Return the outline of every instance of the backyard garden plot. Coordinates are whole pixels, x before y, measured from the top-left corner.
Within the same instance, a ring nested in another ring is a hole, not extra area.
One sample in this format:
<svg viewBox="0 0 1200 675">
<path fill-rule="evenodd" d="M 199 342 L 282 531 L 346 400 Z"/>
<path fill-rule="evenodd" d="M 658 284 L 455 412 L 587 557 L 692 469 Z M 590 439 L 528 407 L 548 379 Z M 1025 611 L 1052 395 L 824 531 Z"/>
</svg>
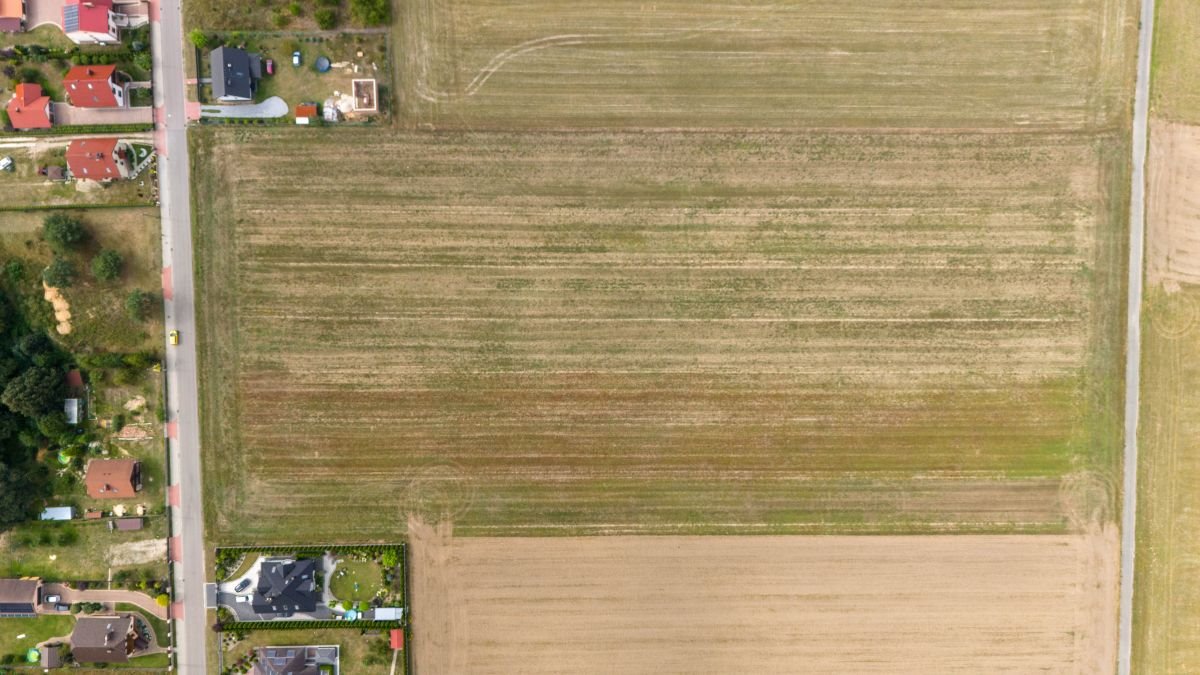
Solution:
<svg viewBox="0 0 1200 675">
<path fill-rule="evenodd" d="M 1121 266 L 1119 141 L 1070 135 L 635 133 L 393 135 L 344 130 L 316 138 L 285 131 L 207 131 L 195 136 L 197 227 L 208 520 L 218 541 L 267 543 L 305 532 L 314 538 L 384 538 L 403 511 L 450 516 L 464 533 L 1019 531 L 1061 530 L 1108 509 L 1118 416 L 1113 408 Z"/>
<path fill-rule="evenodd" d="M 871 0 L 851 3 L 775 2 L 768 0 L 601 0 L 597 2 L 477 0 L 415 0 L 398 4 L 396 48 L 403 109 L 411 124 L 478 128 L 631 127 L 1046 127 L 1075 129 L 1113 126 L 1126 115 L 1134 30 L 1132 2 L 1033 0 L 987 4 L 939 0 L 916 7 L 901 0 Z"/>
</svg>

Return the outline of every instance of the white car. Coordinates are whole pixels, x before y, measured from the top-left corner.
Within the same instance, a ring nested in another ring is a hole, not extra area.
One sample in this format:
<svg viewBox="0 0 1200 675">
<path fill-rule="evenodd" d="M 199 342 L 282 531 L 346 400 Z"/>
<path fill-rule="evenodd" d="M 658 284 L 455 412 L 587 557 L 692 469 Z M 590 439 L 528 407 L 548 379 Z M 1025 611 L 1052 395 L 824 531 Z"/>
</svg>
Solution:
<svg viewBox="0 0 1200 675">
<path fill-rule="evenodd" d="M 43 601 L 46 604 L 54 605 L 59 603 L 61 599 L 60 595 L 49 595 L 44 598 Z"/>
<path fill-rule="evenodd" d="M 249 596 L 241 595 L 237 595 L 239 596 L 235 596 L 236 603 L 240 604 L 245 603 L 249 601 Z"/>
</svg>

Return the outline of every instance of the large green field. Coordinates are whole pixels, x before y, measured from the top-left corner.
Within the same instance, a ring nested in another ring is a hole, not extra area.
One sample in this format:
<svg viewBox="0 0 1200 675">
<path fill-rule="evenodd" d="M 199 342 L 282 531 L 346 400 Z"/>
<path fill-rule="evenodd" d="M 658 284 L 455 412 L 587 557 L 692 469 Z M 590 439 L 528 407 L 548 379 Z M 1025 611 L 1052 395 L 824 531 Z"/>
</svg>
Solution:
<svg viewBox="0 0 1200 675">
<path fill-rule="evenodd" d="M 395 532 L 402 510 L 450 509 L 460 533 L 1062 530 L 1078 515 L 1108 512 L 1118 436 L 1113 392 L 1118 384 L 1124 154 L 1118 138 L 1051 134 L 474 133 L 385 135 L 347 130 L 320 135 L 278 132 L 210 131 L 194 138 L 199 257 L 208 517 L 219 541 L 378 537 Z"/>
</svg>

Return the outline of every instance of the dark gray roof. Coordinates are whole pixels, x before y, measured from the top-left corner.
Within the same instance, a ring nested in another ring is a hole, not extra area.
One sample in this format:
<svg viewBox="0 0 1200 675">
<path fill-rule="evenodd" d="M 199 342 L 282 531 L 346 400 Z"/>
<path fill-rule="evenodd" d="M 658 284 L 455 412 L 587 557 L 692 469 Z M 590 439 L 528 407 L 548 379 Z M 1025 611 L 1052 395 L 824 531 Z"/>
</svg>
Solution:
<svg viewBox="0 0 1200 675">
<path fill-rule="evenodd" d="M 0 579 L 0 616 L 7 615 L 31 615 L 35 613 L 38 600 L 38 590 L 40 586 L 40 581 L 36 579 Z"/>
<path fill-rule="evenodd" d="M 317 675 L 320 667 L 315 663 L 310 661 L 309 651 L 313 648 L 302 646 L 290 646 L 288 647 L 271 647 L 259 649 L 258 672 L 262 675 Z"/>
<path fill-rule="evenodd" d="M 307 558 L 298 560 L 284 559 L 267 559 L 261 563 L 258 584 L 253 595 L 251 604 L 253 611 L 260 614 L 275 613 L 310 612 L 315 610 L 321 591 L 317 589 L 314 575 L 318 568 L 318 559 Z"/>
<path fill-rule="evenodd" d="M 210 60 L 213 97 L 219 99 L 230 97 L 252 99 L 257 81 L 261 76 L 261 60 L 257 54 L 250 55 L 245 50 L 221 46 L 210 53 Z"/>
</svg>

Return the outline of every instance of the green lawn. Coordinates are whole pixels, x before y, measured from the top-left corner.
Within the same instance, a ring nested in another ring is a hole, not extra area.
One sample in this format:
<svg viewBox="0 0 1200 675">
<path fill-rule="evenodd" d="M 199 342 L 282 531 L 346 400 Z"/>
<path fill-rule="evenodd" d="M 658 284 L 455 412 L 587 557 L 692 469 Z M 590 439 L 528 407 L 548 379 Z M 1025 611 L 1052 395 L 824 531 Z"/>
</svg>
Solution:
<svg viewBox="0 0 1200 675">
<path fill-rule="evenodd" d="M 57 637 L 65 637 L 72 631 L 75 619 L 69 615 L 41 616 L 34 618 L 8 618 L 0 619 L 0 657 L 6 660 L 11 656 L 17 656 L 22 663 L 26 651 L 41 642 Z"/>
<path fill-rule="evenodd" d="M 387 645 L 388 631 L 379 631 L 375 634 L 364 635 L 357 630 L 337 629 L 322 629 L 318 630 L 252 631 L 246 638 L 224 653 L 224 661 L 227 665 L 248 654 L 255 648 L 269 646 L 306 645 L 338 645 L 340 649 L 341 672 L 356 675 L 387 675 L 390 671 L 392 652 Z M 397 660 L 396 674 L 401 675 L 405 672 L 405 660 L 402 652 Z M 210 653 L 211 660 L 216 654 Z"/>
<path fill-rule="evenodd" d="M 369 601 L 378 595 L 380 591 L 386 592 L 382 583 L 382 573 L 380 567 L 373 562 L 363 562 L 351 560 L 347 560 L 338 564 L 330 579 L 330 590 L 333 595 L 340 600 L 359 601 Z"/>
</svg>

